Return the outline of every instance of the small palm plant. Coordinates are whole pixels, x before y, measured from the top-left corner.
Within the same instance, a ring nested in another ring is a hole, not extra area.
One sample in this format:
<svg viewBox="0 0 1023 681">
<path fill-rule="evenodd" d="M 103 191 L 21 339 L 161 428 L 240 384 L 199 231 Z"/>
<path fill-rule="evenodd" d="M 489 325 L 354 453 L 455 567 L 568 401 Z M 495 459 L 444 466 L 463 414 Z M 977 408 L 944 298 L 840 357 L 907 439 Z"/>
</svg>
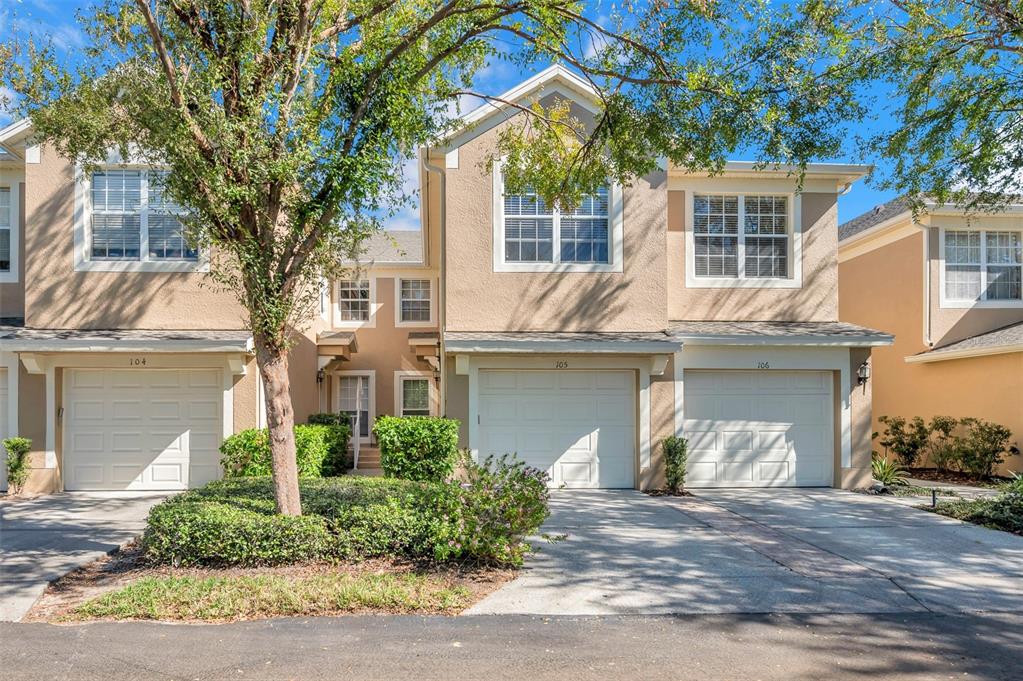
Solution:
<svg viewBox="0 0 1023 681">
<path fill-rule="evenodd" d="M 908 476 L 908 472 L 905 469 L 899 462 L 880 456 L 875 452 L 872 458 L 872 470 L 873 478 L 886 486 L 906 484 L 905 481 Z"/>
</svg>

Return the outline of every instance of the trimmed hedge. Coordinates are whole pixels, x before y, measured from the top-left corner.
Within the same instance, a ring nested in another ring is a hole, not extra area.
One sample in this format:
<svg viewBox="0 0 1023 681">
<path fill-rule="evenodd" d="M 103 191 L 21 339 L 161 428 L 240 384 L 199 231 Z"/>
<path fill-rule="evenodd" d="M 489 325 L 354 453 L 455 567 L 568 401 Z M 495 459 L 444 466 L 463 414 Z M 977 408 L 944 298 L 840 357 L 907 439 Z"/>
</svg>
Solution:
<svg viewBox="0 0 1023 681">
<path fill-rule="evenodd" d="M 445 481 L 452 475 L 458 455 L 458 435 L 459 421 L 440 417 L 411 416 L 406 417 L 381 416 L 376 419 L 373 428 L 380 450 L 381 466 L 386 476 L 419 481 Z"/>
<path fill-rule="evenodd" d="M 295 425 L 296 456 L 299 477 L 316 478 L 326 475 L 344 474 L 350 428 L 345 425 L 310 425 Z M 264 429 L 246 429 L 226 438 L 220 447 L 221 463 L 227 477 L 269 476 L 271 472 L 271 458 L 268 431 Z"/>
<path fill-rule="evenodd" d="M 532 548 L 527 539 L 546 520 L 548 496 L 546 475 L 518 464 L 489 461 L 469 469 L 465 486 L 454 483 L 426 483 L 390 478 L 347 477 L 300 480 L 304 516 L 294 517 L 276 515 L 272 485 L 269 478 L 239 478 L 222 480 L 168 499 L 151 510 L 142 542 L 146 557 L 158 563 L 191 566 L 258 566 L 329 560 L 353 560 L 378 556 L 434 561 L 460 561 L 517 565 Z"/>
</svg>

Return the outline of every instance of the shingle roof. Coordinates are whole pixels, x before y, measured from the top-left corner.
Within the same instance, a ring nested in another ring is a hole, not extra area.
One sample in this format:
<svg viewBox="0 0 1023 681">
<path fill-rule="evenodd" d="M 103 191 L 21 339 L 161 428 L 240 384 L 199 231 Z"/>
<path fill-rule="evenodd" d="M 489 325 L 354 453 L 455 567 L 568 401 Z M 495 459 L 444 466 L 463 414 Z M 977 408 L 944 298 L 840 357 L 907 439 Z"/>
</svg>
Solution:
<svg viewBox="0 0 1023 681">
<path fill-rule="evenodd" d="M 423 255 L 422 232 L 418 230 L 383 230 L 373 234 L 363 241 L 358 261 L 363 264 L 384 263 L 404 263 L 415 264 L 423 262 Z"/>
<path fill-rule="evenodd" d="M 151 330 L 51 329 L 26 328 L 19 325 L 0 325 L 0 347 L 35 349 L 39 351 L 54 350 L 81 350 L 123 348 L 128 350 L 146 348 L 158 353 L 165 346 L 181 349 L 193 348 L 197 351 L 246 352 L 251 349 L 252 335 L 249 330 Z"/>
<path fill-rule="evenodd" d="M 979 354 L 1001 348 L 1011 348 L 1015 346 L 1023 346 L 1023 321 L 1016 323 L 941 346 L 920 354 L 915 357 L 939 359 L 946 355 L 958 355 L 962 353 L 978 352 Z"/>
<path fill-rule="evenodd" d="M 610 353 L 670 353 L 680 349 L 680 343 L 662 332 L 444 332 L 444 341 L 448 350 L 466 352 L 494 352 L 499 351 L 518 352 L 535 352 L 545 349 L 562 349 L 568 345 L 574 346 L 572 351 Z"/>
<path fill-rule="evenodd" d="M 672 336 L 682 340 L 727 341 L 739 343 L 757 340 L 774 342 L 780 344 L 802 341 L 812 344 L 862 344 L 867 345 L 890 344 L 895 337 L 886 333 L 852 324 L 841 322 L 736 321 L 671 321 L 667 332 Z"/>
<path fill-rule="evenodd" d="M 910 210 L 910 200 L 908 196 L 902 196 L 885 203 L 876 206 L 870 210 L 840 225 L 838 229 L 840 242 L 884 222 L 900 214 Z"/>
</svg>

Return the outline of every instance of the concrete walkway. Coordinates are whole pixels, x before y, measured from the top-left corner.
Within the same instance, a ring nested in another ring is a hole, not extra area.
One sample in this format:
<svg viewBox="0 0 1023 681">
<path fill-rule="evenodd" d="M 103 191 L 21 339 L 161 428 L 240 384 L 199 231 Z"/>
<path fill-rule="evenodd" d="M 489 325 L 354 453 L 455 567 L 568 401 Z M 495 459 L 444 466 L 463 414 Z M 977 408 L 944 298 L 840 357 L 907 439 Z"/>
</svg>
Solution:
<svg viewBox="0 0 1023 681">
<path fill-rule="evenodd" d="M 563 542 L 543 546 L 520 577 L 472 608 L 469 614 L 597 615 L 628 614 L 753 613 L 879 613 L 1017 611 L 1023 607 L 1023 538 L 954 521 L 878 497 L 831 490 L 703 490 L 698 497 L 656 498 L 630 491 L 558 492 L 552 498 L 552 517 L 544 528 L 547 533 L 567 535 Z"/>
<path fill-rule="evenodd" d="M 17 621 L 27 612 L 52 580 L 111 551 L 141 533 L 150 507 L 164 498 L 168 494 L 140 493 L 85 493 L 79 492 L 54 495 L 25 500 L 5 500 L 0 503 L 0 621 Z"/>
</svg>

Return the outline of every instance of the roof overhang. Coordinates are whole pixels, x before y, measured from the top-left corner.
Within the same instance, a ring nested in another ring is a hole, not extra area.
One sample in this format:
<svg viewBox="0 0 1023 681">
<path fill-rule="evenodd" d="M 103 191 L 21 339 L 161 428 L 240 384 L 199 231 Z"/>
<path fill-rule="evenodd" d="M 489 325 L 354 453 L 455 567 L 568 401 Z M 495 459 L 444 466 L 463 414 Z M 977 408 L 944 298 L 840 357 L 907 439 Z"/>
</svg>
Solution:
<svg viewBox="0 0 1023 681">
<path fill-rule="evenodd" d="M 632 355 L 673 354 L 681 349 L 681 343 L 663 334 L 561 333 L 542 334 L 538 333 L 460 333 L 447 333 L 444 337 L 444 349 L 446 353 L 459 354 L 516 354 L 539 353 L 576 354 L 627 354 Z"/>
<path fill-rule="evenodd" d="M 880 347 L 892 345 L 894 341 L 893 336 L 866 334 L 859 336 L 847 336 L 839 337 L 824 335 L 776 336 L 764 336 L 754 337 L 746 335 L 691 335 L 677 334 L 672 337 L 677 339 L 684 345 L 778 346 L 848 347 Z"/>
<path fill-rule="evenodd" d="M 54 353 L 59 352 L 129 352 L 144 353 L 253 353 L 253 344 L 251 338 L 245 341 L 230 341 L 214 339 L 165 340 L 99 339 L 58 339 L 0 338 L 0 350 L 10 352 Z"/>
<path fill-rule="evenodd" d="M 957 350 L 933 350 L 905 357 L 905 363 L 929 363 L 970 358 L 1023 352 L 1023 344 L 1012 344 L 999 346 L 968 348 Z"/>
</svg>

